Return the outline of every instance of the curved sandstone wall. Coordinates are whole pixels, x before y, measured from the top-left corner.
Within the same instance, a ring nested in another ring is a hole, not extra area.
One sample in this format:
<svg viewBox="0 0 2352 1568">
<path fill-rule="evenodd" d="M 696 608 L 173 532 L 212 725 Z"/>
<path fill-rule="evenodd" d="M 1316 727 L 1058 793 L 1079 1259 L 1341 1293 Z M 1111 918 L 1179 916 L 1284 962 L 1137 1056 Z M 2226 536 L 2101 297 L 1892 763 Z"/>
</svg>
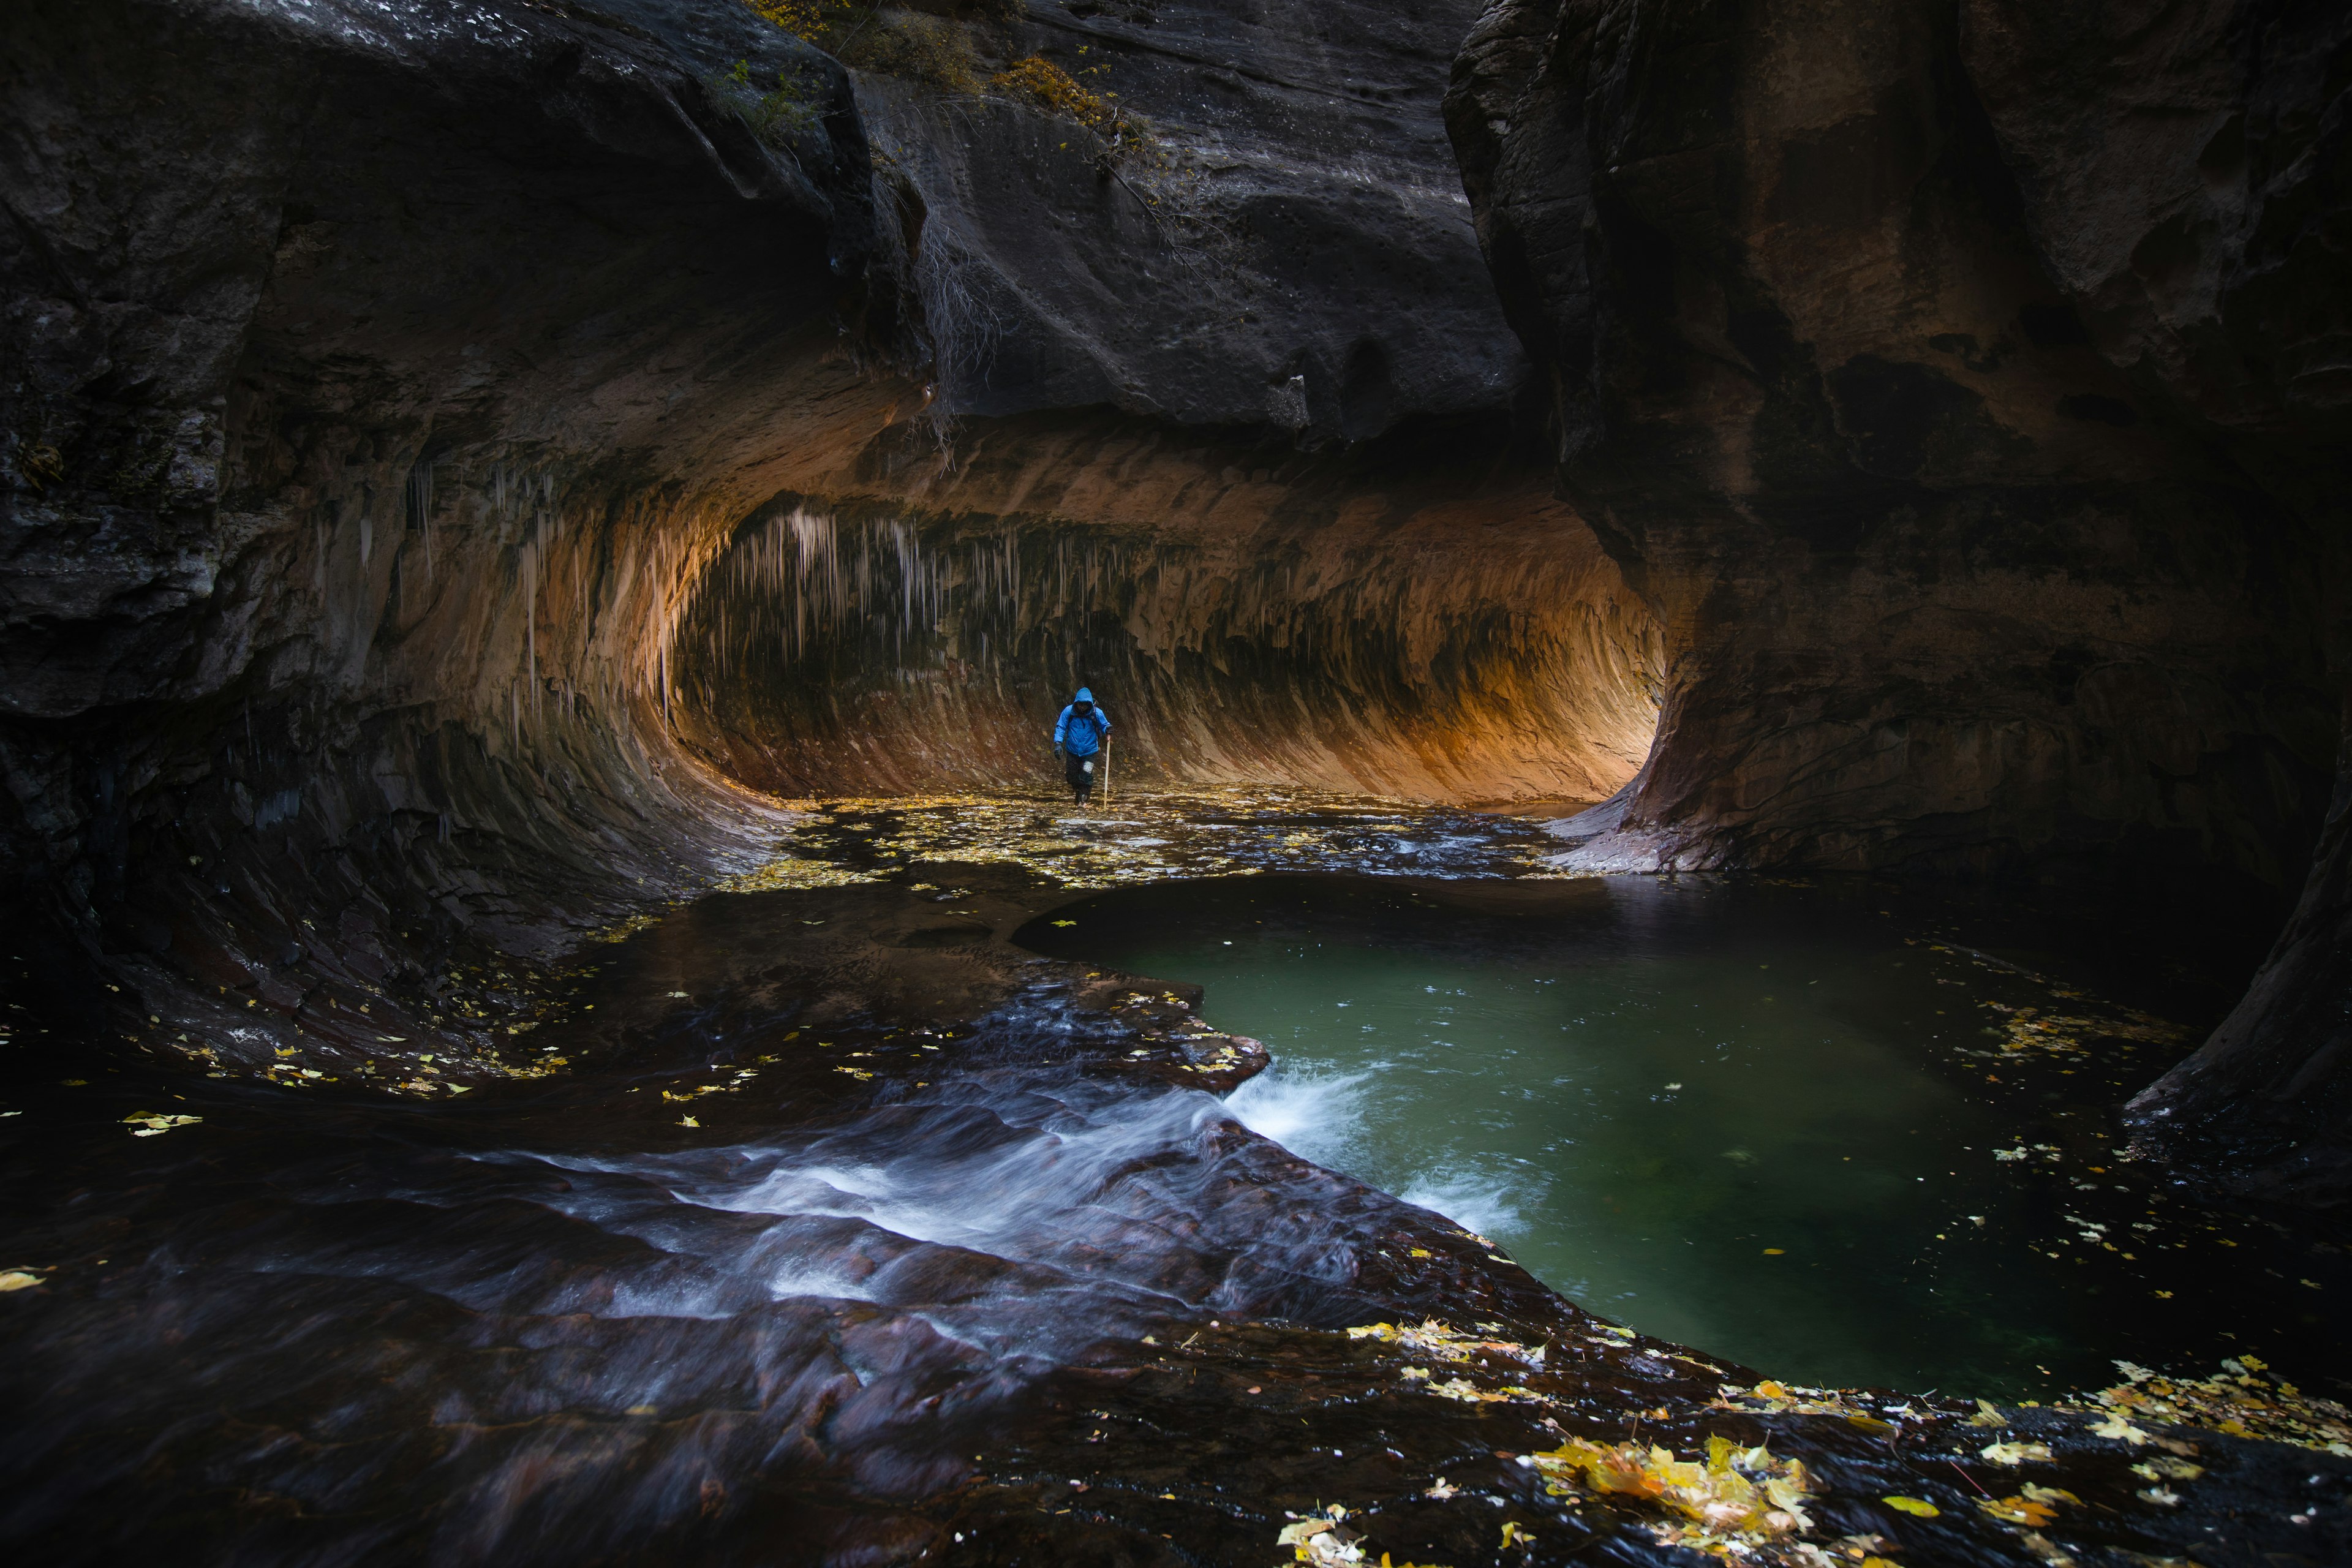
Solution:
<svg viewBox="0 0 2352 1568">
<path fill-rule="evenodd" d="M 150 1048 L 253 1065 L 297 1037 L 366 1063 L 478 1034 L 459 975 L 553 954 L 753 853 L 776 821 L 761 794 L 1021 779 L 1063 685 L 1095 679 L 1119 700 L 1138 763 L 1180 782 L 1278 778 L 1454 799 L 1625 791 L 1567 847 L 1587 867 L 1789 865 L 2067 878 L 2280 905 L 2302 878 L 2331 777 L 2342 454 L 2341 17 L 2213 0 L 2143 28 L 1993 1 L 1729 8 L 1686 0 L 1506 0 L 1496 5 L 927 6 L 982 68 L 963 88 L 853 73 L 731 1 L 31 0 L 5 17 L 0 428 L 0 857 L 13 911 L 77 1003 Z M 2352 1087 L 2328 1012 L 2342 905 L 2339 834 L 2251 1009 L 2141 1110 L 2322 1173 Z M 1115 129 L 980 86 L 998 64 L 1040 53 L 1119 99 Z M 772 115 L 740 84 L 792 84 Z"/>
<path fill-rule="evenodd" d="M 2271 921 L 2303 881 L 2333 771 L 2347 402 L 2342 363 L 2347 25 L 2340 9 L 2211 1 L 2142 15 L 1983 0 L 1726 7 L 1696 0 L 1498 0 L 1463 53 L 1447 111 L 1500 295 L 1549 383 L 1561 483 L 1662 617 L 1672 661 L 1657 750 L 1632 792 L 1571 831 L 1570 863 L 1600 868 L 1769 865 L 2018 872 L 2200 899 Z M 2345 1134 L 2352 1090 L 2327 983 L 2341 973 L 2341 834 L 2331 833 L 2285 946 L 2236 1020 L 2135 1110 L 2150 1128 L 2197 1122 L 2241 1166 Z M 2306 1196 L 2352 1170 L 2338 1154 Z"/>
<path fill-rule="evenodd" d="M 1045 737 L 1069 690 L 1088 684 L 1115 716 L 1118 777 L 1140 783 L 1261 783 L 1446 800 L 1601 799 L 1633 775 L 1654 731 L 1660 652 L 1655 623 L 1572 513 L 1524 485 L 1373 487 L 1342 465 L 1276 450 L 1258 477 L 1196 447 L 1155 455 L 1153 479 L 1122 461 L 1112 514 L 1083 527 L 1050 512 L 923 512 L 898 502 L 781 499 L 755 516 L 698 587 L 676 646 L 678 734 L 726 774 L 785 795 L 1038 784 L 1053 777 Z M 1164 507 L 1172 468 L 1190 501 Z M 977 480 L 959 488 L 959 500 L 990 500 Z"/>
<path fill-rule="evenodd" d="M 850 73 L 731 0 L 614 0 L 600 6 L 340 0 L 293 9 L 241 0 L 43 1 L 5 20 L 5 564 L 0 578 L 0 852 L 12 916 L 83 1022 L 223 1070 L 269 1064 L 282 1047 L 366 1072 L 443 1048 L 521 1049 L 478 1022 L 483 990 L 528 990 L 535 964 L 764 848 L 778 817 L 759 789 L 992 781 L 1067 668 L 1042 665 L 1016 702 L 949 705 L 972 743 L 832 770 L 845 704 L 919 689 L 972 648 L 933 628 L 905 671 L 872 640 L 836 642 L 838 689 L 777 715 L 696 661 L 725 622 L 730 556 L 794 495 L 861 529 L 905 517 L 944 572 L 961 535 L 1020 535 L 1023 559 L 1110 552 L 1122 595 L 1098 643 L 1129 679 L 1122 716 L 1181 776 L 1285 775 L 1436 794 L 1606 793 L 1645 743 L 1655 634 L 1581 525 L 1510 452 L 1507 411 L 1525 363 L 1485 283 L 1435 110 L 1465 10 L 1371 45 L 1334 95 L 1322 13 L 992 22 L 999 52 L 1121 58 L 1166 159 L 1112 177 L 1101 136 L 1032 104 Z M 793 79 L 796 112 L 762 129 L 728 82 L 738 61 L 751 80 Z M 1378 446 L 1453 450 L 1437 478 L 1380 470 Z M 1299 706 L 1298 746 L 1265 750 L 1245 731 Z M 1505 711 L 1526 758 L 1455 710 L 1465 701 Z M 1257 552 L 1280 548 L 1303 569 L 1268 574 Z M 1409 591 L 1349 572 L 1411 569 Z"/>
</svg>

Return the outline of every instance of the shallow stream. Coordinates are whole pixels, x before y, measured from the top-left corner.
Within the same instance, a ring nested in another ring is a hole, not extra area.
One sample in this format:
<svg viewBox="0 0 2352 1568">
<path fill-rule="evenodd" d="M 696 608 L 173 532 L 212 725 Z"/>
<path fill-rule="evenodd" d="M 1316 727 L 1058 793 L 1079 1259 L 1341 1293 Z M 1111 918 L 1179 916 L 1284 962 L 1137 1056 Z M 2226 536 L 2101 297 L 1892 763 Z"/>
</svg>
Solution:
<svg viewBox="0 0 2352 1568">
<path fill-rule="evenodd" d="M 1992 1528 L 1973 1519 L 1969 1410 L 1917 1394 L 2030 1396 L 2110 1383 L 2116 1356 L 2199 1373 L 2249 1351 L 2332 1392 L 2342 1352 L 2317 1326 L 2352 1280 L 2324 1243 L 2191 1207 L 2115 1150 L 2106 1108 L 2187 1047 L 2232 979 L 2076 920 L 1929 905 L 1865 883 L 1549 879 L 1536 824 L 1378 803 L 1229 793 L 1128 801 L 1085 815 L 1045 798 L 835 802 L 798 822 L 768 868 L 651 920 L 503 1005 L 467 999 L 484 1044 L 366 1089 L 297 1056 L 247 1077 L 170 1070 L 130 1043 L 24 1030 L 0 1097 L 0 1539 L 47 1562 L 1254 1562 L 1301 1512 L 1344 1499 L 1402 1561 L 1494 1562 L 1497 1524 L 1542 1531 L 1554 1557 L 1605 1538 L 1618 1561 L 1664 1561 L 1654 1519 L 1567 1505 L 1516 1458 L 1574 1428 L 1695 1449 L 1722 1432 L 1806 1458 L 1859 1541 L 1913 1528 L 1871 1500 L 1889 1492 L 1942 1499 L 1971 1562 Z M 2141 1501 L 2126 1456 L 2086 1450 L 2073 1491 L 2114 1500 L 2098 1528 L 2145 1553 L 2209 1524 Z M 1890 1386 L 1877 1401 L 1729 1384 L 1735 1360 L 1793 1382 Z M 1478 1335 L 1417 1342 L 1329 1331 L 1430 1317 Z M 1645 1336 L 1598 1326 L 1498 1257 Z M 2304 1482 L 2249 1459 L 2244 1486 Z"/>
<path fill-rule="evenodd" d="M 2199 1037 L 2220 992 L 2194 967 L 2068 916 L 1935 904 L 1857 880 L 1635 879 L 1486 884 L 1289 876 L 1168 884 L 1107 894 L 1058 910 L 1019 933 L 1025 945 L 1202 984 L 1211 1018 L 1267 1042 L 1275 1067 L 1228 1100 L 1255 1131 L 1480 1231 L 1572 1300 L 1643 1331 L 1810 1383 L 2028 1399 L 2111 1381 L 2113 1359 L 2189 1364 L 2252 1351 L 2308 1373 L 2344 1370 L 2320 1331 L 2334 1280 L 2303 1281 L 2332 1262 L 2188 1204 L 2117 1145 L 2108 1111 Z"/>
</svg>

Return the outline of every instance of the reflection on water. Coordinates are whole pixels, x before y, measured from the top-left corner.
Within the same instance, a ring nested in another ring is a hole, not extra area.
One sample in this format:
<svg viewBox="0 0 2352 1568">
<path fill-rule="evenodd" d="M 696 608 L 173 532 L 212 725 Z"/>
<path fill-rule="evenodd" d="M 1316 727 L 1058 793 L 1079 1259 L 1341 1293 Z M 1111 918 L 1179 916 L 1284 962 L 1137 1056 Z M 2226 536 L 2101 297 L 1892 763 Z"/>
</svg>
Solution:
<svg viewBox="0 0 2352 1568">
<path fill-rule="evenodd" d="M 1127 890 L 1064 908 L 1021 935 L 1034 946 L 1205 984 L 1207 1016 L 1267 1041 L 1276 1068 L 1232 1095 L 1232 1109 L 1260 1133 L 1477 1229 L 1572 1300 L 1643 1330 L 1808 1382 L 2032 1397 L 2109 1381 L 2111 1356 L 2192 1367 L 2253 1348 L 2285 1366 L 2316 1370 L 2309 1263 L 2245 1278 L 2266 1243 L 2258 1227 L 2221 1226 L 2123 1158 L 2105 1110 L 2188 1046 L 2191 1033 L 2004 959 L 1935 939 L 1868 890 L 1636 879 L 1489 890 L 1307 877 Z"/>
<path fill-rule="evenodd" d="M 802 823 L 776 886 L 899 883 L 706 900 L 620 946 L 576 1005 L 532 1027 L 550 1076 L 399 1103 L 321 1076 L 309 1088 L 173 1075 L 84 1041 L 71 1078 L 10 1083 L 0 1127 L 0 1269 L 25 1281 L 0 1297 L 0 1538 L 38 1562 L 806 1562 L 1147 1560 L 1172 1539 L 1197 1560 L 1258 1562 L 1302 1510 L 1390 1496 L 1378 1547 L 1422 1561 L 1494 1561 L 1496 1521 L 1523 1518 L 1553 1542 L 1602 1539 L 1533 1494 L 1505 1454 L 1633 1409 L 1690 1449 L 1717 1408 L 1713 1366 L 1603 1334 L 1468 1239 L 1352 1177 L 1452 1216 L 1601 1312 L 1793 1379 L 2000 1392 L 2107 1383 L 2106 1356 L 2195 1368 L 2252 1350 L 2295 1376 L 2338 1371 L 2313 1304 L 2347 1285 L 2340 1264 L 2256 1230 L 2185 1216 L 2116 1156 L 2101 1109 L 2157 1072 L 2213 996 L 2151 982 L 2127 1012 L 2028 952 L 1973 953 L 1871 893 L 1714 882 L 1546 880 L 1517 874 L 1548 847 L 1525 824 L 1364 803 L 1233 793 L 1074 814 L 1046 800 L 838 803 Z M 1461 1403 L 1348 1337 L 1293 1332 L 1427 1314 L 1553 1346 L 1543 1403 Z M 1209 985 L 1208 1016 L 1266 1038 L 1279 1067 L 1222 1102 L 1189 1085 L 1234 1080 L 1232 1043 L 1092 963 Z M 960 1007 L 952 1027 L 856 1013 L 833 988 L 874 982 L 883 952 Z M 1021 940 L 1084 964 L 1008 956 L 1006 992 L 955 967 L 1055 885 L 1105 890 L 1031 921 Z M 1856 1430 L 1834 1417 L 1828 1436 L 1770 1433 L 1829 1475 Z M 1842 1509 L 1938 1483 L 1852 1471 Z M 1609 1536 L 1624 1562 L 1655 1542 Z"/>
</svg>

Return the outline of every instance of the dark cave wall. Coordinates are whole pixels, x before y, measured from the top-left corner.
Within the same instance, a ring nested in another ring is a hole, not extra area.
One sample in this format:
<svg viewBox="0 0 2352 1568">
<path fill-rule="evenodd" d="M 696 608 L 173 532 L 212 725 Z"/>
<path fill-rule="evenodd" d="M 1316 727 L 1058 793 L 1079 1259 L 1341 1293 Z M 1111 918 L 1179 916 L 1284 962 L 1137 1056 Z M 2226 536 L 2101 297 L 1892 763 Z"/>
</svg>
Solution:
<svg viewBox="0 0 2352 1568">
<path fill-rule="evenodd" d="M 1963 37 L 1969 67 L 2017 179 L 2025 217 L 2052 275 L 2077 304 L 2097 348 L 2144 395 L 2181 412 L 2181 423 L 2284 503 L 2306 529 L 2296 567 L 2324 585 L 2321 636 L 2337 687 L 2345 674 L 2344 552 L 2347 439 L 2352 433 L 2352 14 L 2334 5 L 2206 4 L 2152 12 L 2051 13 L 2015 4 L 1977 4 L 1967 9 Z M 2200 1051 L 2128 1104 L 2126 1114 L 2150 1147 L 2213 1169 L 2227 1185 L 2250 1196 L 2333 1205 L 2352 1195 L 2352 753 L 2339 746 L 2334 799 L 2296 908 L 2244 998 Z"/>
<path fill-rule="evenodd" d="M 294 10 L 242 0 L 38 0 L 0 16 L 5 385 L 0 385 L 0 858 L 12 921 L 51 935 L 100 1019 L 149 1047 L 247 1070 L 294 1043 L 332 1064 L 436 1054 L 454 1073 L 518 1047 L 483 1027 L 457 973 L 539 963 L 750 857 L 773 837 L 774 809 L 680 744 L 698 717 L 669 659 L 691 587 L 753 510 L 781 493 L 1134 534 L 1192 516 L 1195 544 L 1223 550 L 1380 500 L 1389 478 L 1320 484 L 1307 512 L 1283 520 L 1314 450 L 1421 429 L 1501 427 L 1526 362 L 1486 288 L 1434 110 L 1463 13 L 1371 29 L 1368 11 L 1202 6 L 1156 22 L 1047 14 L 1007 24 L 1006 48 L 1114 52 L 1159 121 L 1168 164 L 1110 178 L 1100 138 L 1029 106 L 852 76 L 730 1 L 335 0 Z M 1559 544 L 1559 579 L 1605 598 L 1614 570 L 1487 428 L 1465 449 L 1510 473 L 1483 512 L 1403 502 L 1431 558 L 1495 525 Z M 738 59 L 761 81 L 793 71 L 815 117 L 763 142 L 711 79 Z M 1644 658 L 1647 613 L 1627 602 L 1626 647 Z M 1158 180 L 1169 208 L 1146 216 L 1129 188 Z M 1561 663 L 1495 679 L 1574 678 Z"/>
<path fill-rule="evenodd" d="M 1375 0 L 1204 0 L 1139 6 L 1055 3 L 1025 5 L 996 36 L 1006 55 L 1041 54 L 1147 126 L 1139 143 L 1112 156 L 1100 138 L 999 96 L 947 94 L 888 77 L 861 77 L 860 102 L 887 185 L 919 237 L 910 282 L 935 335 L 934 386 L 945 412 L 993 417 L 1094 405 L 1186 425 L 1271 427 L 1309 446 L 1370 440 L 1418 418 L 1507 420 L 1528 367 L 1480 270 L 1476 239 L 1439 110 L 1454 54 L 1478 14 L 1475 0 L 1403 7 Z"/>
<path fill-rule="evenodd" d="M 2103 884 L 2199 879 L 2210 892 L 2273 905 L 2297 879 L 2323 806 L 2335 720 L 2314 551 L 2325 527 L 2197 427 L 2179 400 L 2104 355 L 2078 300 L 2048 266 L 2032 211 L 1969 76 L 1975 13 L 1931 5 L 1569 4 L 1495 6 L 1463 55 L 1448 111 L 1498 287 L 1550 384 L 1562 484 L 1662 614 L 1672 662 L 1660 742 L 1619 830 L 1579 852 L 1592 866 L 1796 865 L 2036 875 Z"/>
<path fill-rule="evenodd" d="M 1790 865 L 2020 874 L 2139 889 L 2269 920 L 2305 880 L 2338 729 L 2343 437 L 2347 18 L 2340 6 L 2220 3 L 2147 7 L 1508 0 L 1489 9 L 1459 62 L 1447 112 L 1498 290 L 1549 386 L 1561 483 L 1663 617 L 1670 666 L 1659 743 L 1613 829 L 1582 838 L 1569 859 L 1593 867 Z M 2139 1123 L 2252 1188 L 2331 1202 L 2351 1187 L 2340 1142 L 2352 1091 L 2341 1048 L 2343 836 L 2332 827 L 2282 946 L 2236 1016 L 2200 1054 L 2133 1105 Z"/>
<path fill-rule="evenodd" d="M 544 9 L 350 5 L 304 12 L 194 4 L 18 6 L 5 21 L 7 343 L 5 571 L 0 571 L 0 749 L 10 784 L 5 853 L 13 921 L 61 931 L 107 980 L 110 1019 L 152 1047 L 250 1068 L 297 1039 L 333 1061 L 415 1055 L 467 1040 L 446 970 L 509 952 L 541 959 L 748 852 L 773 814 L 689 763 L 644 715 L 660 693 L 646 658 L 689 561 L 833 434 L 885 421 L 893 390 L 837 363 L 835 318 L 871 241 L 866 150 L 842 73 L 730 5 L 639 7 L 667 33 L 581 26 Z M 741 50 L 831 77 L 831 112 L 788 151 L 767 147 L 711 105 L 697 73 Z"/>
</svg>

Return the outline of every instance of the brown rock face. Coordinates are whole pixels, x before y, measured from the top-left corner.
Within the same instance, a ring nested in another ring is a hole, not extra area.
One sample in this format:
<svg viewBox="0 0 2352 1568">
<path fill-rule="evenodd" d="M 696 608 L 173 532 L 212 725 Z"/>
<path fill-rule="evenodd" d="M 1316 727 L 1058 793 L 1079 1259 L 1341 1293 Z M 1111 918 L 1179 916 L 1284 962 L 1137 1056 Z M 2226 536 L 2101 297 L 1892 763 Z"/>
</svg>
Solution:
<svg viewBox="0 0 2352 1568">
<path fill-rule="evenodd" d="M 2298 878 L 2322 816 L 2337 717 L 2327 651 L 2343 426 L 2343 18 L 2324 7 L 2222 5 L 2056 18 L 2020 5 L 1752 6 L 1514 0 L 1475 22 L 1447 115 L 1472 203 L 1439 135 L 1438 97 L 1470 5 L 924 6 L 989 68 L 1043 53 L 1150 121 L 1122 141 L 1014 97 L 854 74 L 730 0 L 329 0 L 293 11 L 227 0 L 42 2 L 6 16 L 0 646 L 0 857 L 18 917 L 61 931 L 124 992 L 89 994 L 110 1015 L 256 1060 L 299 1034 L 362 1055 L 429 1043 L 451 952 L 548 953 L 739 858 L 773 819 L 753 792 L 938 785 L 1029 777 L 1064 688 L 1091 679 L 1120 716 L 1138 777 L 1281 780 L 1453 798 L 1623 794 L 1567 851 L 1588 867 L 1799 865 L 2035 876 L 2199 890 L 2274 910 Z M 2290 1143 L 2341 1121 L 2336 1057 L 2305 1070 L 2329 992 L 2342 878 L 2322 871 L 2267 987 L 2150 1110 L 2210 1128 L 2255 1093 Z M 787 111 L 762 121 L 742 83 L 789 82 Z M 1548 404 L 1552 448 L 1513 434 Z"/>
<path fill-rule="evenodd" d="M 1140 782 L 1266 782 L 1432 799 L 1602 799 L 1633 775 L 1655 730 L 1657 625 L 1570 510 L 1548 495 L 1540 475 L 1456 441 L 1408 443 L 1402 450 L 1301 452 L 1285 439 L 1244 448 L 1100 417 L 1080 423 L 1004 422 L 966 431 L 956 467 L 887 490 L 842 475 L 817 495 L 780 498 L 753 519 L 701 583 L 677 636 L 677 732 L 726 773 L 787 795 L 1035 783 L 1048 774 L 1052 721 L 1075 687 L 1091 686 L 1114 717 L 1118 777 Z"/>
<path fill-rule="evenodd" d="M 551 954 L 742 858 L 773 835 L 773 806 L 741 786 L 854 790 L 1039 776 L 1052 713 L 1074 679 L 1105 685 L 1140 771 L 1461 796 L 1605 795 L 1637 767 L 1655 718 L 1656 624 L 1508 429 L 1526 361 L 1486 281 L 1436 108 L 1470 5 L 1382 27 L 1377 7 L 937 8 L 877 26 L 961 29 L 975 70 L 1043 53 L 1152 122 L 1143 152 L 1013 95 L 853 73 L 733 0 L 336 0 L 290 10 L 229 0 L 17 5 L 0 23 L 1 230 L 0 865 L 11 919 L 65 941 L 94 1014 L 160 1048 L 249 1067 L 299 1041 L 333 1058 L 415 1057 L 467 1023 L 455 970 Z M 772 522 L 799 509 L 829 519 L 853 578 L 756 573 Z M 912 542 L 891 604 L 854 575 L 885 535 Z M 746 649 L 736 632 L 815 605 L 812 642 Z M 754 90 L 782 82 L 785 110 L 764 121 Z"/>
<path fill-rule="evenodd" d="M 2318 820 L 2336 716 L 2324 647 L 2339 510 L 2326 444 L 2340 441 L 2345 22 L 2327 8 L 2222 5 L 2088 13 L 2004 5 L 1664 5 L 1537 0 L 1490 8 L 1459 61 L 1448 117 L 1505 306 L 1549 378 L 1562 484 L 1662 615 L 1670 671 L 1658 746 L 1630 795 L 1587 826 L 1570 861 L 1614 867 L 1767 864 L 2000 870 L 2234 892 L 2257 909 L 2297 882 Z M 2342 1104 L 2299 1079 L 2297 1116 L 2341 1122 Z M 2302 942 L 2336 918 L 2306 900 Z"/>
<path fill-rule="evenodd" d="M 2078 303 L 2102 355 L 2309 522 L 2304 571 L 2341 584 L 2347 437 L 2352 436 L 2352 360 L 2346 356 L 2352 268 L 2346 260 L 2352 17 L 2336 6 L 2207 4 L 2149 13 L 2052 14 L 2023 5 L 1979 4 L 1966 10 L 1963 37 L 1968 67 L 2018 179 L 2026 220 L 2051 274 Z M 2220 1162 L 2231 1186 L 2256 1195 L 2329 1205 L 2352 1195 L 2352 1068 L 2343 1000 L 2352 989 L 2352 845 L 2345 832 L 2352 754 L 2339 752 L 2336 794 L 2298 907 L 2243 1001 L 2200 1052 L 2132 1102 L 2126 1114 L 2158 1144 Z M 2341 679 L 2340 597 L 2327 597 L 2330 670 Z"/>
</svg>

